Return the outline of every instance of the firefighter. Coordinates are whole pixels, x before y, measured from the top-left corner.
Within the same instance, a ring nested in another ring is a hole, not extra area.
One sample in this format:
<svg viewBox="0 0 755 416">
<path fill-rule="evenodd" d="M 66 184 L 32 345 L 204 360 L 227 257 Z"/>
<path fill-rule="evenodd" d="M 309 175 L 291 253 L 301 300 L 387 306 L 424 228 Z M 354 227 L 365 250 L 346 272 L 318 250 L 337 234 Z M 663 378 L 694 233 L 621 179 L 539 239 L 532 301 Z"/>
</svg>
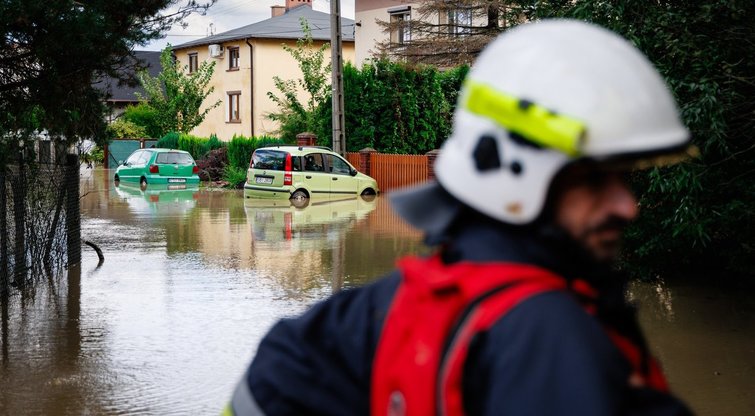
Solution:
<svg viewBox="0 0 755 416">
<path fill-rule="evenodd" d="M 680 120 L 674 99 L 652 64 L 629 42 L 602 28 L 578 21 L 554 20 L 522 25 L 501 35 L 483 51 L 465 80 L 455 114 L 453 133 L 444 144 L 434 166 L 437 180 L 393 195 L 391 201 L 398 214 L 425 233 L 426 242 L 438 249 L 428 257 L 402 259 L 394 273 L 368 286 L 339 293 L 318 304 L 298 318 L 280 320 L 263 339 L 253 361 L 238 387 L 226 412 L 241 415 L 432 415 L 603 415 L 626 414 L 683 415 L 690 411 L 669 392 L 663 373 L 649 351 L 632 308 L 624 298 L 625 278 L 613 269 L 623 228 L 639 214 L 637 201 L 625 182 L 625 174 L 634 169 L 676 162 L 690 154 L 689 133 Z"/>
</svg>

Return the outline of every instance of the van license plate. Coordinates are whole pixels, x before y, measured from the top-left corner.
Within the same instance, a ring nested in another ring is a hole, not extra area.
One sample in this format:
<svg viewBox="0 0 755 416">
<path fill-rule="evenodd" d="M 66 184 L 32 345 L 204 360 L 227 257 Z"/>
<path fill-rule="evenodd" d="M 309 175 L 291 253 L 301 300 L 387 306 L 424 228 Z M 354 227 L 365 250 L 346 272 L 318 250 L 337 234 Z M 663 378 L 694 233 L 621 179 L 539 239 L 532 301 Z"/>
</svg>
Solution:
<svg viewBox="0 0 755 416">
<path fill-rule="evenodd" d="M 273 180 L 273 178 L 267 177 L 256 177 L 255 180 L 256 183 L 261 184 L 272 184 Z"/>
<path fill-rule="evenodd" d="M 168 181 L 170 183 L 185 183 L 186 179 L 182 178 L 169 178 Z"/>
</svg>

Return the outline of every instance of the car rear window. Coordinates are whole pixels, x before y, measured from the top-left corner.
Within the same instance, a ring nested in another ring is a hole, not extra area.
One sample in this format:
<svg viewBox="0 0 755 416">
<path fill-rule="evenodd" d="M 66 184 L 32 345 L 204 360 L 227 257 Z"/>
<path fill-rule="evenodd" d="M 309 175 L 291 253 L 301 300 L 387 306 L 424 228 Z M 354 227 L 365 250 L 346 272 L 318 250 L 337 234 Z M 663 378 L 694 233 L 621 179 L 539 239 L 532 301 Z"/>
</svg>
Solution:
<svg viewBox="0 0 755 416">
<path fill-rule="evenodd" d="M 163 153 L 159 153 L 157 156 L 156 161 L 157 164 L 173 164 L 184 165 L 193 164 L 194 161 L 190 154 L 186 153 L 172 152 L 167 152 Z"/>
<path fill-rule="evenodd" d="M 261 169 L 283 171 L 285 168 L 285 160 L 287 153 L 283 151 L 273 150 L 258 150 L 253 153 L 252 161 L 254 169 Z"/>
</svg>

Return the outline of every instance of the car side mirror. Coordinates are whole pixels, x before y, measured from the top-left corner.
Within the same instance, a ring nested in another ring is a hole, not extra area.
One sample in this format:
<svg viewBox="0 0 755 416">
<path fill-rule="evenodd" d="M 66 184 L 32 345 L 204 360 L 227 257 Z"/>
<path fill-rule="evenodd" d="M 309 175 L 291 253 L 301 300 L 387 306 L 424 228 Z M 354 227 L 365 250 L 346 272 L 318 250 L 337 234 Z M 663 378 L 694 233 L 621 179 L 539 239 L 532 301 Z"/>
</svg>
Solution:
<svg viewBox="0 0 755 416">
<path fill-rule="evenodd" d="M 350 170 L 350 175 L 352 176 L 356 176 L 358 172 L 356 169 L 352 168 Z"/>
<path fill-rule="evenodd" d="M 122 160 L 119 160 L 117 161 L 118 165 L 123 165 L 126 163 Z"/>
</svg>

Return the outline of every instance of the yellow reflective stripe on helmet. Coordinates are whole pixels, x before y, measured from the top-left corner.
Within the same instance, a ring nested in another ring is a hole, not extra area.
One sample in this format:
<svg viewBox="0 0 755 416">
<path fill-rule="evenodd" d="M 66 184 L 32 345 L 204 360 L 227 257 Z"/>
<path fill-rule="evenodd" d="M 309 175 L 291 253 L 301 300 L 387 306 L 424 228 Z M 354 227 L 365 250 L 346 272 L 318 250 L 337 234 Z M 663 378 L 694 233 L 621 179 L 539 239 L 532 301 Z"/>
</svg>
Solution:
<svg viewBox="0 0 755 416">
<path fill-rule="evenodd" d="M 235 416 L 234 412 L 233 411 L 232 405 L 229 403 L 224 409 L 222 413 L 221 412 L 221 416 Z"/>
<path fill-rule="evenodd" d="M 469 111 L 479 116 L 488 118 L 510 131 L 516 133 L 541 146 L 558 150 L 570 156 L 578 156 L 580 152 L 586 128 L 583 122 L 563 115 L 557 114 L 546 108 L 498 91 L 493 88 L 483 84 L 467 80 L 465 84 L 467 94 L 463 106 Z"/>
</svg>

